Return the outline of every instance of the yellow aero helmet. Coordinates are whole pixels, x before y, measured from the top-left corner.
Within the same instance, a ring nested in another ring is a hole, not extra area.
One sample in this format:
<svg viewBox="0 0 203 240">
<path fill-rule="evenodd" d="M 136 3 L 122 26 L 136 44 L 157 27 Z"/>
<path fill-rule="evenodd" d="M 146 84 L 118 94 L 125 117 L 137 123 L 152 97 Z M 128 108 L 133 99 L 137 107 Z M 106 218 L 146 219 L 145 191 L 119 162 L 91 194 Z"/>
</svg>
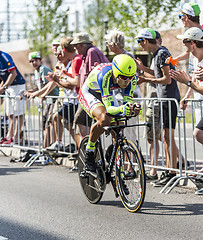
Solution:
<svg viewBox="0 0 203 240">
<path fill-rule="evenodd" d="M 130 76 L 134 76 L 136 72 L 137 68 L 136 64 L 133 58 L 126 54 L 120 54 L 116 56 L 113 59 L 112 63 L 112 67 L 113 73 L 116 78 L 120 75 L 130 77 Z"/>
</svg>

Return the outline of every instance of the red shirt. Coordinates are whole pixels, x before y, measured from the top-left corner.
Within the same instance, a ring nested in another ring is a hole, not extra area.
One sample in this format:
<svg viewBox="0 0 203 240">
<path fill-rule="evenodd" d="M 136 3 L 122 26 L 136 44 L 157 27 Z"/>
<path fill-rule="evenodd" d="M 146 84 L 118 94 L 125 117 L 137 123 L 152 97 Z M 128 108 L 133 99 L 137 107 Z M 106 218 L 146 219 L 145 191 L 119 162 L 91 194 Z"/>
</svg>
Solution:
<svg viewBox="0 0 203 240">
<path fill-rule="evenodd" d="M 74 77 L 80 74 L 80 70 L 82 63 L 82 55 L 76 55 L 73 59 L 71 63 L 72 75 L 73 78 L 76 78 Z M 79 87 L 76 87 L 76 92 L 79 93 Z"/>
</svg>

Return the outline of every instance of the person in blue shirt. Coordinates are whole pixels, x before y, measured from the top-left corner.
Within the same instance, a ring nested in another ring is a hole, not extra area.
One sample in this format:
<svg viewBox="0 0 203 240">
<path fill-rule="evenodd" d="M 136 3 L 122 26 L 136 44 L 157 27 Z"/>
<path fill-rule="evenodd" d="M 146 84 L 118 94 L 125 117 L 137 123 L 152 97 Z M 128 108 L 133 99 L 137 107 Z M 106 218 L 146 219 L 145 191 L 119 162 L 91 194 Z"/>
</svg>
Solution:
<svg viewBox="0 0 203 240">
<path fill-rule="evenodd" d="M 8 53 L 1 51 L 0 52 L 0 77 L 3 81 L 3 83 L 0 88 L 0 95 L 3 95 L 5 92 L 6 100 L 6 114 L 9 118 L 9 130 L 7 136 L 2 139 L 1 138 L 0 144 L 8 145 L 12 145 L 15 140 L 16 143 L 20 141 L 20 135 L 18 131 L 22 128 L 23 122 L 23 116 L 25 112 L 25 107 L 24 100 L 20 100 L 15 96 L 17 96 L 21 93 L 20 92 L 25 90 L 25 81 L 15 65 L 15 64 L 12 58 Z"/>
</svg>

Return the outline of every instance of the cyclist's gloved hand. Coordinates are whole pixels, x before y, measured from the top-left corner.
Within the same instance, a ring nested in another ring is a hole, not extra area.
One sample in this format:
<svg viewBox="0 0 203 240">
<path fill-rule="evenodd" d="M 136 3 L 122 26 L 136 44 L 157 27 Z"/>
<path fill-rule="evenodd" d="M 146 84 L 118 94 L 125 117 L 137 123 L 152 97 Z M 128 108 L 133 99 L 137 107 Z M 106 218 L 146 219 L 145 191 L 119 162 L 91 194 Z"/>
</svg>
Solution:
<svg viewBox="0 0 203 240">
<path fill-rule="evenodd" d="M 132 104 L 130 103 L 126 103 L 126 104 L 122 106 L 123 112 L 123 113 L 125 116 L 129 116 L 132 112 Z"/>
<path fill-rule="evenodd" d="M 139 116 L 142 112 L 142 106 L 138 103 L 134 103 L 133 106 L 133 115 L 137 116 L 139 113 Z"/>
</svg>

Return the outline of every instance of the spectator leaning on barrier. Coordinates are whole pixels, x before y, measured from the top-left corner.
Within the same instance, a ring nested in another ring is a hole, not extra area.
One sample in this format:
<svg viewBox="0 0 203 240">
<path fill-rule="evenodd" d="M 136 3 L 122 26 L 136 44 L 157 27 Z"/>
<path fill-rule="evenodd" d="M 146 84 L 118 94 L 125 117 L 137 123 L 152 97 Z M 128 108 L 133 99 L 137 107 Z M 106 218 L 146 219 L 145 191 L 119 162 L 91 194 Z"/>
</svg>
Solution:
<svg viewBox="0 0 203 240">
<path fill-rule="evenodd" d="M 20 100 L 16 98 L 20 93 L 20 92 L 25 90 L 25 81 L 15 65 L 12 58 L 8 53 L 1 51 L 0 52 L 0 76 L 3 81 L 3 85 L 0 88 L 0 95 L 4 94 L 5 91 L 6 99 L 6 114 L 9 118 L 9 130 L 7 135 L 5 138 L 1 139 L 0 144 L 9 145 L 13 143 L 13 141 L 17 143 L 19 143 L 20 139 L 20 133 L 23 123 L 23 116 L 25 112 L 25 105 L 23 100 Z M 15 99 L 8 98 L 9 96 L 14 98 Z M 14 128 L 14 133 L 13 130 L 13 126 Z"/>
<path fill-rule="evenodd" d="M 29 62 L 33 64 L 32 65 L 35 70 L 34 72 L 35 76 L 35 83 L 37 87 L 33 89 L 25 91 L 24 96 L 30 99 L 41 95 L 43 100 L 45 96 L 51 96 L 55 97 L 59 95 L 59 90 L 53 82 L 48 82 L 45 77 L 46 76 L 48 75 L 48 72 L 52 72 L 52 70 L 46 66 L 45 67 L 42 63 L 40 54 L 37 52 L 31 52 L 29 55 Z M 54 103 L 56 99 L 47 98 L 46 101 L 45 107 L 43 111 L 43 129 L 45 130 L 44 137 L 44 148 L 51 144 L 50 143 L 54 141 L 54 139 L 52 135 L 52 126 L 49 130 Z"/>
<path fill-rule="evenodd" d="M 189 28 L 194 27 L 198 28 L 202 30 L 202 26 L 200 24 L 200 13 L 201 11 L 199 5 L 195 3 L 185 3 L 182 7 L 180 16 L 179 17 L 182 21 L 183 24 L 185 28 Z M 189 58 L 189 75 L 192 77 L 194 69 L 196 65 L 197 60 L 195 56 L 190 52 L 190 48 L 186 48 L 186 51 L 174 59 L 176 59 L 179 61 L 185 60 Z M 193 91 L 193 89 L 189 88 L 183 99 L 180 102 L 180 108 L 184 110 L 185 110 L 187 106 L 187 101 L 184 99 L 190 98 L 193 92 L 194 92 L 194 98 L 197 99 L 203 99 L 202 95 L 198 93 Z M 195 112 L 196 122 L 200 122 L 201 116 L 203 112 L 203 108 L 195 107 Z"/>
<path fill-rule="evenodd" d="M 92 44 L 92 42 L 89 38 L 89 34 L 82 32 L 75 34 L 73 41 L 71 43 L 75 48 L 78 54 L 80 54 L 84 57 L 81 58 L 83 59 L 82 64 L 80 70 L 80 90 L 92 69 L 95 65 L 96 64 L 101 63 L 105 63 L 109 62 L 108 60 L 100 50 Z M 79 104 L 79 106 L 75 116 L 74 123 L 79 126 L 79 128 L 80 134 L 82 138 L 86 136 L 89 132 L 89 129 L 87 133 L 87 126 L 90 126 L 91 122 L 91 119 L 82 108 Z M 86 120 L 86 119 L 88 119 L 88 124 Z"/>
<path fill-rule="evenodd" d="M 61 57 L 61 61 L 65 65 L 61 72 L 60 77 L 53 73 L 49 73 L 49 76 L 58 86 L 63 87 L 64 95 L 69 98 L 64 100 L 63 107 L 59 109 L 58 113 L 55 114 L 53 120 L 54 120 L 55 132 L 57 136 L 57 141 L 48 148 L 48 150 L 63 150 L 62 139 L 63 128 L 61 120 L 62 120 L 62 114 L 64 110 L 64 116 L 67 121 L 66 125 L 70 132 L 72 137 L 77 143 L 79 146 L 80 141 L 75 138 L 75 134 L 72 123 L 73 123 L 74 117 L 76 111 L 78 106 L 78 102 L 77 97 L 78 93 L 77 86 L 79 86 L 79 72 L 82 62 L 82 56 L 77 54 L 76 53 L 74 47 L 70 44 L 73 39 L 70 37 L 65 37 L 61 39 L 61 51 L 62 55 Z M 57 120 L 59 116 L 59 121 Z M 57 125 L 59 128 L 57 130 Z M 60 131 L 58 135 L 58 130 Z M 71 64 L 68 62 L 71 61 Z M 58 124 L 59 122 L 59 127 Z"/>
<path fill-rule="evenodd" d="M 195 66 L 195 72 L 193 73 L 192 80 L 192 82 L 190 78 L 184 71 L 178 70 L 179 71 L 170 70 L 170 75 L 176 80 L 187 85 L 187 86 L 191 88 L 200 94 L 203 95 L 203 76 L 201 79 L 199 73 L 197 72 L 202 71 L 203 67 L 203 32 L 199 28 L 193 27 L 187 30 L 184 34 L 185 35 L 178 35 L 177 38 L 182 39 L 184 44 L 196 58 L 197 62 Z M 197 141 L 203 144 L 203 115 L 195 128 L 193 133 Z M 199 195 L 203 195 L 203 188 L 200 188 L 194 193 Z M 203 173 L 203 168 L 198 171 L 199 172 Z"/>
<path fill-rule="evenodd" d="M 177 85 L 176 81 L 170 77 L 169 72 L 170 68 L 173 68 L 171 64 L 170 65 L 165 63 L 166 60 L 170 55 L 169 51 L 164 47 L 158 45 L 156 41 L 156 33 L 153 29 L 149 28 L 145 28 L 138 33 L 137 40 L 143 50 L 152 52 L 154 60 L 154 70 L 144 66 L 140 62 L 140 60 L 136 60 L 139 69 L 144 71 L 144 75 L 139 77 L 138 84 L 145 82 L 151 82 L 156 84 L 157 88 L 157 92 L 158 98 L 175 98 L 179 102 L 180 98 L 180 94 Z M 165 150 L 166 160 L 166 168 L 177 168 L 177 149 L 175 141 L 174 134 L 176 123 L 177 109 L 176 105 L 174 101 L 171 102 L 171 118 L 172 126 L 169 126 L 169 106 L 167 101 L 164 101 L 162 105 L 163 117 L 163 122 L 164 134 L 163 132 Z M 154 186 L 162 186 L 164 185 L 177 174 L 173 171 L 169 171 L 168 174 L 167 172 L 163 178 L 154 182 Z M 170 127 L 172 127 L 171 136 L 170 135 Z M 151 75 L 145 76 L 145 72 Z M 170 150 L 173 152 L 171 157 Z M 172 164 L 171 166 L 170 157 L 172 160 Z M 169 144 L 171 139 L 172 145 Z"/>
<path fill-rule="evenodd" d="M 203 68 L 203 31 L 196 27 L 192 27 L 187 30 L 184 34 L 185 35 L 178 35 L 177 38 L 182 39 L 183 43 L 188 50 L 194 55 L 197 60 L 195 67 L 195 72 L 197 72 Z M 180 71 L 170 70 L 170 75 L 176 80 L 180 82 L 182 82 L 186 84 L 194 90 L 201 94 L 203 94 L 203 81 L 201 80 L 197 80 L 194 72 L 193 74 L 192 81 L 190 78 L 184 71 Z M 200 121 L 194 131 L 194 135 L 198 142 L 199 141 L 202 145 L 203 143 L 203 130 L 201 124 L 203 116 L 202 116 Z M 199 125 L 200 122 L 200 127 Z"/>
</svg>

